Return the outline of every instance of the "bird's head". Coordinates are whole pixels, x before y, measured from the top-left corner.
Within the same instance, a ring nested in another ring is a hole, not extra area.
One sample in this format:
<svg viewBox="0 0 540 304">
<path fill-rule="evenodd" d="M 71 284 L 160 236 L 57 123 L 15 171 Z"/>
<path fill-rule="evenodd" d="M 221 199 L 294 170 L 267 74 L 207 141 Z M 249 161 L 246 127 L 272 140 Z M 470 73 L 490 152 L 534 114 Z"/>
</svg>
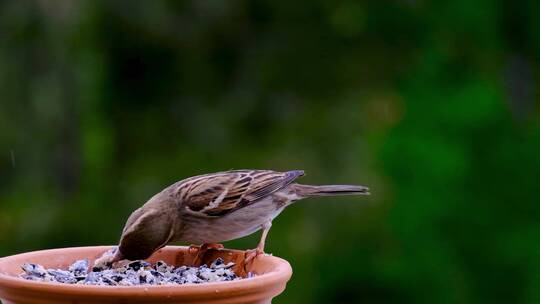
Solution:
<svg viewBox="0 0 540 304">
<path fill-rule="evenodd" d="M 174 231 L 175 215 L 167 205 L 167 202 L 162 202 L 158 200 L 151 201 L 132 213 L 127 221 L 120 239 L 118 254 L 117 259 L 123 259 L 134 260 L 145 259 L 149 257 L 156 251 L 167 244 L 173 237 Z"/>
</svg>

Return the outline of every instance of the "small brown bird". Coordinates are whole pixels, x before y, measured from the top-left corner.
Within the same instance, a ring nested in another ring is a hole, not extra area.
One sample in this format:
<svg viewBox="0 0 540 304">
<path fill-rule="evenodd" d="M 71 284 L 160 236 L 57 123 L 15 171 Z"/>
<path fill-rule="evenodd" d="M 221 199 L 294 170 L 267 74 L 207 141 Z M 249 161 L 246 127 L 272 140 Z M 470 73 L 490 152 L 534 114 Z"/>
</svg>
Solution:
<svg viewBox="0 0 540 304">
<path fill-rule="evenodd" d="M 303 198 L 318 196 L 349 195 L 369 195 L 367 187 L 351 185 L 333 185 L 317 186 L 292 183 L 305 173 L 300 170 L 278 172 L 267 170 L 234 170 L 191 177 L 173 184 L 154 196 L 146 203 L 131 214 L 126 223 L 116 253 L 108 258 L 110 263 L 123 259 L 135 260 L 148 258 L 157 250 L 174 241 L 179 241 L 195 244 L 202 244 L 201 250 L 211 247 L 219 247 L 218 243 L 243 237 L 262 229 L 262 236 L 255 250 L 251 251 L 251 258 L 264 252 L 265 241 L 273 219 L 292 203 Z"/>
</svg>

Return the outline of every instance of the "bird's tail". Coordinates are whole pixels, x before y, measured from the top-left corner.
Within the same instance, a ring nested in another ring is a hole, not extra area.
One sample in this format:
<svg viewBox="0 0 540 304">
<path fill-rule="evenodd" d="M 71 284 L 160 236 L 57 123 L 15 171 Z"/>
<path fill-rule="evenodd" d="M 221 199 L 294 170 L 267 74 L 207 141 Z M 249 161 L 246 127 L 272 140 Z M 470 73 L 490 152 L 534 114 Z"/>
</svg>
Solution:
<svg viewBox="0 0 540 304">
<path fill-rule="evenodd" d="M 295 190 L 297 195 L 301 197 L 326 196 L 354 195 L 369 195 L 369 188 L 364 186 L 352 185 L 320 185 L 316 186 L 314 185 L 310 185 L 294 184 L 293 186 Z"/>
</svg>

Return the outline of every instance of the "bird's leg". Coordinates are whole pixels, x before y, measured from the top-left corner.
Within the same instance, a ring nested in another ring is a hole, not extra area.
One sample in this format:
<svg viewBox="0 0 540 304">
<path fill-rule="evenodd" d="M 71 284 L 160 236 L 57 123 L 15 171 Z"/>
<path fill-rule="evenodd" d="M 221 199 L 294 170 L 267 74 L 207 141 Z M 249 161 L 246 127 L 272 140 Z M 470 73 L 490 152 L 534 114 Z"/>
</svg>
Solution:
<svg viewBox="0 0 540 304">
<path fill-rule="evenodd" d="M 266 223 L 262 225 L 262 233 L 261 238 L 256 248 L 251 250 L 247 250 L 245 257 L 245 262 L 246 264 L 250 262 L 255 259 L 258 255 L 263 254 L 264 254 L 265 241 L 272 224 L 271 222 L 266 222 Z"/>
<path fill-rule="evenodd" d="M 215 243 L 208 243 L 210 244 L 205 244 L 206 246 L 206 250 L 212 249 L 217 250 L 225 248 L 223 244 Z"/>
<path fill-rule="evenodd" d="M 199 265 L 201 264 L 206 253 L 209 249 L 213 249 L 217 250 L 222 249 L 225 247 L 221 244 L 215 243 L 206 243 L 199 246 L 194 245 L 190 245 L 188 251 L 188 252 L 192 254 L 196 254 L 195 259 L 194 257 L 193 264 L 195 265 Z"/>
</svg>

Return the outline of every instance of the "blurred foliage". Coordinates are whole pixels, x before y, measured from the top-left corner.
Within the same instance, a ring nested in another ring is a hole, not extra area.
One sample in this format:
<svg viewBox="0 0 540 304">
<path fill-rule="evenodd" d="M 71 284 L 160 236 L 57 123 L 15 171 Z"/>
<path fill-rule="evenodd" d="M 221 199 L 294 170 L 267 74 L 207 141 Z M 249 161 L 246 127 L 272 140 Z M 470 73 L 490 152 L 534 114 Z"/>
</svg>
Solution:
<svg viewBox="0 0 540 304">
<path fill-rule="evenodd" d="M 537 90 L 540 47 L 540 4 L 535 1 L 454 1 L 436 4 L 426 1 L 343 1 L 115 1 L 0 1 L 0 255 L 56 247 L 115 243 L 126 217 L 154 193 L 183 177 L 233 168 L 305 169 L 305 183 L 360 183 L 372 187 L 371 198 L 314 199 L 294 205 L 275 220 L 268 242 L 267 250 L 290 261 L 295 272 L 286 292 L 275 303 L 538 303 L 540 299 L 540 207 L 537 196 L 540 178 L 540 121 Z M 239 248 L 254 248 L 258 234 L 226 245 Z"/>
</svg>

